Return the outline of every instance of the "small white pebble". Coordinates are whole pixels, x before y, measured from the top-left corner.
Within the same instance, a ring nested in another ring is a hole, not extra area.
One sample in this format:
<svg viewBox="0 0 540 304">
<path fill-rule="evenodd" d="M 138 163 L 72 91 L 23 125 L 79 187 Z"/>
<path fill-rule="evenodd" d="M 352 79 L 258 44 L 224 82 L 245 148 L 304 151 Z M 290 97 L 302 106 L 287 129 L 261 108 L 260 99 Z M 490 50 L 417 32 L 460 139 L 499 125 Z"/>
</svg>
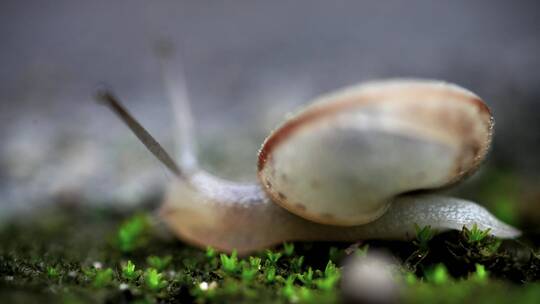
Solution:
<svg viewBox="0 0 540 304">
<path fill-rule="evenodd" d="M 119 290 L 121 290 L 121 291 L 129 289 L 129 285 L 125 283 L 121 283 L 119 286 Z"/>
<path fill-rule="evenodd" d="M 354 303 L 396 303 L 398 299 L 400 286 L 397 280 L 394 278 L 393 271 L 394 266 L 390 256 L 380 252 L 373 252 L 364 257 L 352 255 L 343 268 L 341 284 L 343 295 L 350 301 Z"/>
<path fill-rule="evenodd" d="M 96 269 L 101 269 L 103 266 L 101 262 L 97 261 L 93 263 L 93 267 Z"/>
<path fill-rule="evenodd" d="M 77 272 L 75 271 L 70 271 L 68 274 L 69 277 L 75 278 L 77 276 Z"/>
<path fill-rule="evenodd" d="M 5 280 L 8 281 L 13 281 L 14 277 L 12 276 L 5 276 Z"/>
<path fill-rule="evenodd" d="M 199 288 L 204 291 L 208 290 L 209 284 L 207 282 L 203 282 L 199 284 Z"/>
</svg>

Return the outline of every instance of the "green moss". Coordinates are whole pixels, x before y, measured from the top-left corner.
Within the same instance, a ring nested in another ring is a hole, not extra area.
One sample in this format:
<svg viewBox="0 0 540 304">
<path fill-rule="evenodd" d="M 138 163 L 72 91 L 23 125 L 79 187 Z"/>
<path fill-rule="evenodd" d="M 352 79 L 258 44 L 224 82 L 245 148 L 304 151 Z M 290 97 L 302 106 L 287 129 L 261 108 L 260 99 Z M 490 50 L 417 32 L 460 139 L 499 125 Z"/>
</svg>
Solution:
<svg viewBox="0 0 540 304">
<path fill-rule="evenodd" d="M 137 271 L 135 265 L 131 260 L 127 260 L 129 261 L 123 265 L 121 269 L 122 271 L 122 277 L 128 281 L 131 282 L 135 281 L 140 275 L 140 271 Z"/>
<path fill-rule="evenodd" d="M 147 216 L 143 215 L 138 215 L 130 218 L 123 223 L 118 230 L 117 237 L 117 244 L 120 250 L 124 252 L 130 252 L 139 247 L 144 246 L 146 242 L 145 237 L 145 232 L 149 225 L 148 221 Z"/>
<path fill-rule="evenodd" d="M 469 231 L 465 226 L 463 230 L 466 238 L 468 242 L 472 244 L 476 244 L 481 242 L 487 238 L 490 234 L 490 229 L 484 230 L 479 229 L 476 223 L 475 223 Z"/>
<path fill-rule="evenodd" d="M 498 281 L 490 281 L 486 284 L 482 284 L 469 280 L 459 280 L 443 284 L 434 284 L 421 282 L 408 286 L 408 288 L 404 293 L 402 299 L 404 303 L 446 303 L 450 304 L 475 303 L 495 304 L 502 303 L 528 303 L 532 304 L 537 303 L 540 296 L 540 285 L 537 283 L 520 286 Z"/>
<path fill-rule="evenodd" d="M 480 264 L 475 264 L 476 271 L 471 275 L 471 279 L 475 280 L 477 282 L 482 283 L 486 283 L 488 279 L 489 275 L 488 271 L 484 268 L 486 267 Z"/>
<path fill-rule="evenodd" d="M 224 272 L 232 275 L 238 272 L 240 269 L 237 256 L 237 252 L 233 251 L 230 256 L 224 253 L 220 254 L 221 267 Z"/>
<path fill-rule="evenodd" d="M 145 271 L 144 276 L 144 280 L 147 288 L 151 290 L 152 291 L 158 291 L 162 289 L 168 285 L 168 283 L 165 278 L 164 274 L 159 272 L 157 269 L 151 268 L 149 268 Z"/>
<path fill-rule="evenodd" d="M 417 225 L 415 225 L 416 235 L 416 240 L 413 241 L 415 245 L 419 247 L 420 250 L 427 250 L 429 246 L 428 247 L 430 240 L 434 237 L 435 233 L 436 232 L 431 229 L 431 226 L 420 227 Z"/>
<path fill-rule="evenodd" d="M 432 268 L 425 272 L 425 276 L 428 282 L 438 285 L 442 285 L 448 282 L 449 280 L 449 275 L 447 270 L 444 264 L 438 264 L 433 267 Z"/>
<path fill-rule="evenodd" d="M 53 266 L 49 266 L 48 268 L 47 266 L 47 274 L 49 278 L 54 279 L 58 278 L 60 274 L 57 268 Z"/>
<path fill-rule="evenodd" d="M 172 260 L 172 256 L 168 255 L 163 257 L 153 256 L 154 255 L 147 257 L 147 264 L 154 268 L 155 268 L 159 271 L 161 271 L 165 270 Z"/>
<path fill-rule="evenodd" d="M 110 267 L 106 269 L 97 269 L 95 273 L 93 275 L 93 286 L 97 288 L 102 288 L 111 285 L 113 281 L 113 271 Z"/>
<path fill-rule="evenodd" d="M 369 242 L 350 250 L 347 243 L 290 243 L 243 258 L 235 254 L 222 254 L 211 248 L 200 250 L 186 245 L 174 238 L 164 238 L 161 232 L 150 226 L 149 216 L 138 210 L 135 216 L 112 209 L 83 209 L 65 207 L 59 209 L 41 210 L 39 214 L 27 215 L 19 220 L 4 224 L 0 229 L 0 298 L 11 303 L 20 303 L 44 301 L 74 303 L 121 302 L 152 303 L 156 302 L 241 303 L 259 302 L 264 303 L 331 303 L 340 300 L 341 265 L 347 256 L 353 254 L 363 258 L 373 250 L 383 249 L 392 253 L 402 270 L 396 276 L 396 281 L 403 282 L 402 300 L 409 303 L 427 303 L 442 299 L 450 303 L 490 300 L 494 303 L 509 301 L 523 304 L 540 295 L 540 287 L 534 282 L 540 279 L 540 256 L 537 248 L 527 244 L 527 240 L 502 242 L 475 228 L 435 236 L 429 227 L 417 228 L 417 240 L 410 242 Z"/>
</svg>

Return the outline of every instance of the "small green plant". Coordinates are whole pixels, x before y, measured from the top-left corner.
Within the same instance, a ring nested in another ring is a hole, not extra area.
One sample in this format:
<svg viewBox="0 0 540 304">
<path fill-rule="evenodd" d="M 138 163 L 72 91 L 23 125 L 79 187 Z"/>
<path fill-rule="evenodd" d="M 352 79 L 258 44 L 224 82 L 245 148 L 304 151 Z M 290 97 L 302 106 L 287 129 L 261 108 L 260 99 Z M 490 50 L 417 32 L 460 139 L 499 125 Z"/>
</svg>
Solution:
<svg viewBox="0 0 540 304">
<path fill-rule="evenodd" d="M 476 272 L 472 273 L 471 278 L 477 282 L 481 283 L 485 283 L 487 280 L 489 276 L 489 274 L 484 265 L 480 264 L 476 263 L 478 264 L 475 264 L 475 271 Z"/>
<path fill-rule="evenodd" d="M 367 256 L 367 255 L 369 248 L 369 244 L 366 244 L 358 248 L 354 251 L 354 254 L 358 257 L 363 257 Z"/>
<path fill-rule="evenodd" d="M 444 264 L 441 263 L 436 265 L 432 268 L 428 270 L 425 274 L 427 281 L 438 285 L 444 284 L 448 282 L 449 280 L 449 275 L 447 269 Z"/>
<path fill-rule="evenodd" d="M 298 274 L 297 276 L 300 281 L 306 286 L 311 286 L 313 282 L 313 273 L 314 273 L 311 267 L 308 267 L 308 270 L 301 274 Z"/>
<path fill-rule="evenodd" d="M 431 226 L 425 226 L 421 228 L 416 223 L 415 225 L 416 235 L 416 239 L 413 243 L 422 250 L 423 250 L 427 251 L 429 247 L 428 246 L 429 243 L 433 237 L 434 237 L 435 233 L 431 228 Z"/>
<path fill-rule="evenodd" d="M 49 266 L 48 268 L 47 266 L 47 276 L 52 279 L 55 279 L 59 277 L 60 275 L 59 270 L 57 268 L 53 266 Z"/>
<path fill-rule="evenodd" d="M 326 276 L 330 276 L 339 275 L 339 270 L 336 266 L 332 261 L 328 261 L 328 262 L 325 268 L 324 275 Z"/>
<path fill-rule="evenodd" d="M 205 253 L 207 260 L 208 258 L 210 268 L 214 269 L 218 267 L 219 262 L 218 255 L 217 251 L 212 247 L 208 246 Z"/>
<path fill-rule="evenodd" d="M 266 272 L 265 277 L 267 283 L 273 283 L 276 279 L 276 268 L 273 266 L 269 266 L 266 268 Z"/>
<path fill-rule="evenodd" d="M 356 249 L 355 254 L 358 257 L 366 257 L 368 253 L 369 248 L 369 244 L 366 244 Z"/>
<path fill-rule="evenodd" d="M 168 285 L 167 281 L 163 278 L 163 274 L 158 271 L 157 269 L 153 268 L 149 268 L 145 271 L 144 276 L 144 280 L 146 285 L 150 290 L 154 291 L 158 291 Z"/>
<path fill-rule="evenodd" d="M 261 267 L 261 263 L 262 259 L 258 257 L 249 256 L 249 262 L 252 268 L 259 270 Z"/>
<path fill-rule="evenodd" d="M 121 251 L 125 253 L 132 251 L 143 244 L 144 240 L 143 236 L 149 225 L 147 217 L 143 215 L 136 215 L 122 223 L 117 233 L 117 243 Z"/>
<path fill-rule="evenodd" d="M 429 247 L 429 242 L 434 238 L 435 232 L 429 225 L 427 226 L 421 227 L 417 224 L 413 224 L 416 232 L 416 237 L 413 243 L 417 248 L 405 261 L 405 265 L 407 265 L 408 269 L 414 271 L 419 264 L 427 257 L 430 252 Z"/>
<path fill-rule="evenodd" d="M 325 291 L 331 291 L 339 280 L 339 277 L 337 276 L 329 276 L 331 277 L 326 277 L 318 279 L 317 278 L 314 282 L 318 289 Z"/>
<path fill-rule="evenodd" d="M 313 290 L 308 287 L 304 286 L 296 286 L 294 285 L 296 277 L 295 275 L 290 275 L 285 281 L 281 291 L 282 296 L 289 302 L 292 303 L 300 302 L 301 303 L 316 303 L 320 301 L 315 301 L 315 294 Z M 321 302 L 326 303 L 326 302 L 331 303 L 336 301 L 326 301 L 321 298 Z"/>
<path fill-rule="evenodd" d="M 314 293 L 308 288 L 304 286 L 302 286 L 297 290 L 297 294 L 301 303 L 314 303 Z"/>
<path fill-rule="evenodd" d="M 304 256 L 296 256 L 290 260 L 290 266 L 292 270 L 292 271 L 297 272 L 297 273 L 301 271 L 302 266 L 304 262 Z"/>
<path fill-rule="evenodd" d="M 404 276 L 405 282 L 409 285 L 413 285 L 417 283 L 418 279 L 414 273 L 410 272 L 406 272 Z"/>
<path fill-rule="evenodd" d="M 477 244 L 486 239 L 490 234 L 491 229 L 482 230 L 478 228 L 477 224 L 475 223 L 470 230 L 466 227 L 463 228 L 463 231 L 466 237 L 466 240 L 471 244 Z"/>
<path fill-rule="evenodd" d="M 244 262 L 242 268 L 241 277 L 243 280 L 248 282 L 253 280 L 256 275 L 258 272 L 258 265 L 252 266 L 252 264 L 247 263 L 243 261 Z"/>
<path fill-rule="evenodd" d="M 225 254 L 220 254 L 221 268 L 227 273 L 232 274 L 237 273 L 239 269 L 239 265 L 237 256 L 237 252 L 238 251 L 234 250 L 233 251 L 230 256 L 229 256 Z"/>
<path fill-rule="evenodd" d="M 135 264 L 130 260 L 128 260 L 128 262 L 122 266 L 122 277 L 130 281 L 132 281 L 138 278 L 139 274 L 136 270 Z"/>
<path fill-rule="evenodd" d="M 339 280 L 340 276 L 340 272 L 339 270 L 332 261 L 328 261 L 324 272 L 324 276 L 321 278 L 314 281 L 315 285 L 321 290 L 326 291 L 331 291 L 337 283 Z"/>
<path fill-rule="evenodd" d="M 298 301 L 298 297 L 296 294 L 294 286 L 294 282 L 296 277 L 295 275 L 290 275 L 286 280 L 284 285 L 281 290 L 282 295 L 290 302 L 296 302 Z"/>
<path fill-rule="evenodd" d="M 266 254 L 267 260 L 270 264 L 271 265 L 276 265 L 276 264 L 280 258 L 281 258 L 282 254 L 278 252 L 273 252 L 270 250 L 266 250 Z"/>
<path fill-rule="evenodd" d="M 294 252 L 294 243 L 289 243 L 285 242 L 284 244 L 283 242 L 283 252 L 285 255 L 286 256 L 291 256 Z"/>
<path fill-rule="evenodd" d="M 102 288 L 111 284 L 113 280 L 113 271 L 110 267 L 105 269 L 96 269 L 95 274 L 93 281 L 93 286 L 97 288 Z"/>
<path fill-rule="evenodd" d="M 82 273 L 88 278 L 92 279 L 96 276 L 96 272 L 97 270 L 93 267 L 82 267 Z"/>
<path fill-rule="evenodd" d="M 216 258 L 217 254 L 216 250 L 212 247 L 211 246 L 207 246 L 206 249 L 206 257 L 210 259 Z"/>
<path fill-rule="evenodd" d="M 157 269 L 158 271 L 162 271 L 169 265 L 172 260 L 172 256 L 168 255 L 164 257 L 153 256 L 149 256 L 147 259 L 147 263 L 153 268 Z"/>
</svg>

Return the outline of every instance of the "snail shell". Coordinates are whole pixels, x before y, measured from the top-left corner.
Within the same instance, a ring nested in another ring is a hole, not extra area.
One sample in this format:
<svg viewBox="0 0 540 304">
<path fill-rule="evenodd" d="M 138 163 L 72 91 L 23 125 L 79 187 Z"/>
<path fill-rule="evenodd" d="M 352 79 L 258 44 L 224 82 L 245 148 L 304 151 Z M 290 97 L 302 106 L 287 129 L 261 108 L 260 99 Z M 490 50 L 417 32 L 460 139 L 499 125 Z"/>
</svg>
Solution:
<svg viewBox="0 0 540 304">
<path fill-rule="evenodd" d="M 286 121 L 267 138 L 259 153 L 258 176 L 264 189 L 273 201 L 293 213 L 318 223 L 347 226 L 369 223 L 385 213 L 394 197 L 411 191 L 440 188 L 456 182 L 476 169 L 487 153 L 491 139 L 493 123 L 490 111 L 480 98 L 471 92 L 452 84 L 428 80 L 391 80 L 370 83 L 342 90 L 319 99 Z"/>
</svg>

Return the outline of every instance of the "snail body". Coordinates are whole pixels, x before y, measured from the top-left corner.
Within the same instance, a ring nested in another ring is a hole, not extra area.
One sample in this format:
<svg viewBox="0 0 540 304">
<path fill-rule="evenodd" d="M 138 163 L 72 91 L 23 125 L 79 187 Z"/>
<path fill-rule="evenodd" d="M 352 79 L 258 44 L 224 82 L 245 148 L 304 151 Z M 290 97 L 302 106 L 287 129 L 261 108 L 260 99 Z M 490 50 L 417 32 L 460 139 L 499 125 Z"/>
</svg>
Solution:
<svg viewBox="0 0 540 304">
<path fill-rule="evenodd" d="M 416 237 L 415 225 L 422 227 L 429 225 L 435 231 L 459 230 L 464 226 L 471 228 L 474 223 L 481 229 L 491 229 L 490 233 L 501 238 L 512 238 L 521 234 L 518 230 L 501 222 L 480 205 L 462 199 L 433 195 L 408 195 L 396 197 L 381 217 L 367 224 L 347 227 L 316 223 L 296 215 L 274 203 L 258 184 L 250 184 L 234 183 L 217 178 L 204 172 L 194 173 L 190 185 L 181 180 L 171 184 L 163 205 L 160 210 L 160 215 L 177 236 L 188 243 L 203 248 L 209 246 L 227 252 L 237 250 L 241 255 L 288 241 L 352 241 L 378 239 L 383 240 L 410 240 Z"/>
<path fill-rule="evenodd" d="M 240 253 L 246 253 L 286 241 L 316 240 L 354 241 L 364 239 L 386 239 L 405 240 L 415 237 L 415 224 L 422 226 L 429 225 L 439 232 L 476 224 L 482 229 L 491 229 L 491 233 L 500 238 L 512 238 L 521 234 L 518 230 L 499 221 L 484 208 L 470 201 L 424 193 L 457 183 L 475 170 L 486 156 L 491 141 L 493 121 L 490 111 L 478 96 L 458 86 L 431 80 L 390 80 L 366 83 L 323 96 L 287 120 L 270 134 L 261 147 L 258 160 L 258 183 L 244 184 L 227 181 L 196 168 L 185 170 L 171 163 L 170 157 L 118 103 L 111 95 L 101 96 L 120 116 L 152 152 L 179 177 L 169 186 L 160 214 L 164 220 L 181 239 L 200 247 L 211 246 L 224 251 L 236 249 Z"/>
</svg>

